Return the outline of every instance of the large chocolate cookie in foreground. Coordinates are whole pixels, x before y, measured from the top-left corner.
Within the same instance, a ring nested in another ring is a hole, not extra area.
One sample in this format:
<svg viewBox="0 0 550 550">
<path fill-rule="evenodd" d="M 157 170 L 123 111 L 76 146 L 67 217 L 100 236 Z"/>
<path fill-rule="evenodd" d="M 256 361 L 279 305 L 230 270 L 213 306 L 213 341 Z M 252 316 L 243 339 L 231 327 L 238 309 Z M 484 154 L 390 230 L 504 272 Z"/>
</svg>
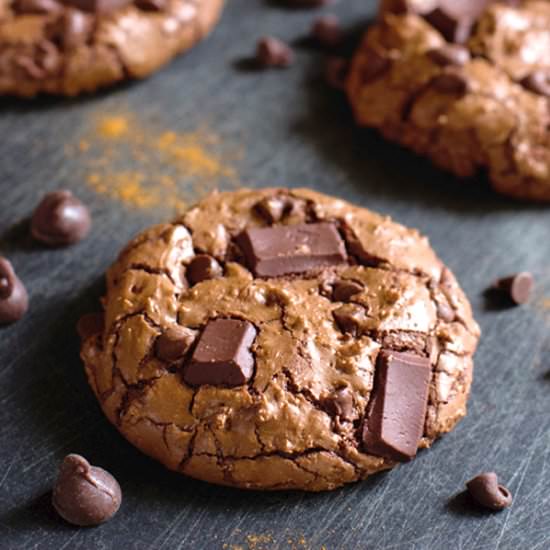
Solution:
<svg viewBox="0 0 550 550">
<path fill-rule="evenodd" d="M 106 87 L 124 80 L 143 78 L 151 74 L 178 54 L 190 48 L 208 33 L 218 20 L 224 0 L 0 0 L 0 94 L 31 97 L 39 93 L 57 94 L 72 96 Z"/>
<path fill-rule="evenodd" d="M 387 138 L 431 159 L 435 164 L 463 178 L 486 174 L 491 184 L 498 192 L 518 198 L 539 201 L 550 201 L 550 1 L 543 0 L 383 0 L 379 19 L 368 31 L 354 58 L 347 84 L 347 91 L 358 124 L 377 129 Z"/>
<path fill-rule="evenodd" d="M 83 338 L 82 355 L 90 383 L 107 417 L 131 443 L 172 469 L 209 482 L 246 488 L 328 490 L 407 461 L 453 427 L 466 413 L 466 403 L 472 378 L 472 357 L 480 334 L 468 302 L 450 271 L 443 266 L 423 236 L 365 209 L 309 190 L 265 189 L 212 194 L 173 223 L 152 227 L 132 241 L 109 271 L 104 315 L 84 318 L 78 327 Z"/>
</svg>

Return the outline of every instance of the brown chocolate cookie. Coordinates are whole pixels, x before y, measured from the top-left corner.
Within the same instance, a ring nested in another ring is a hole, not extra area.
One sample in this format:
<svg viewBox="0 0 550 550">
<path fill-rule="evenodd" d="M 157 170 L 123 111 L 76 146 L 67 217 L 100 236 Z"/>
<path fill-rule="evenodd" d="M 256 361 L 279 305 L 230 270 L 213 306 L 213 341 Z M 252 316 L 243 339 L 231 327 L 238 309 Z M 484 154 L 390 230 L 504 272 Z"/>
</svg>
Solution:
<svg viewBox="0 0 550 550">
<path fill-rule="evenodd" d="M 400 143 L 460 177 L 469 177 L 486 172 L 494 188 L 501 193 L 519 198 L 540 201 L 550 201 L 550 2 L 538 0 L 471 0 L 458 2 L 453 0 L 384 0 L 378 22 L 368 30 L 354 58 L 347 82 L 347 91 L 358 124 L 378 129 L 386 138 Z"/>
<path fill-rule="evenodd" d="M 309 190 L 264 189 L 212 194 L 171 224 L 155 226 L 138 236 L 125 248 L 107 274 L 104 322 L 81 324 L 82 356 L 90 383 L 106 415 L 129 441 L 173 470 L 210 482 L 247 488 L 325 490 L 356 481 L 410 459 L 463 418 L 472 377 L 472 358 L 480 334 L 469 304 L 451 272 L 442 265 L 424 236 L 365 209 Z M 197 257 L 207 267 L 197 276 Z"/>
<path fill-rule="evenodd" d="M 158 69 L 176 55 L 190 48 L 208 33 L 218 20 L 225 0 L 0 0 L 0 94 L 30 97 L 40 93 L 57 94 L 73 96 L 103 88 L 124 80 L 144 78 Z"/>
</svg>

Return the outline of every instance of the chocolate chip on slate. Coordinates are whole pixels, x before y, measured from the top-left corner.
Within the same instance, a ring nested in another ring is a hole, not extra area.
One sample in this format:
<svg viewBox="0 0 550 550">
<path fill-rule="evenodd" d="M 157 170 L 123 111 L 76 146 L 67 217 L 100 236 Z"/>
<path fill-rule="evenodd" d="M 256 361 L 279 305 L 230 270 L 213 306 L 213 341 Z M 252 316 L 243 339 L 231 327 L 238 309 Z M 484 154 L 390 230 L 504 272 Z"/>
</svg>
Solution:
<svg viewBox="0 0 550 550">
<path fill-rule="evenodd" d="M 498 485 L 498 478 L 496 473 L 492 472 L 487 472 L 478 475 L 467 483 L 467 488 L 470 495 L 477 503 L 486 508 L 495 511 L 499 511 L 509 507 L 512 503 L 513 499 L 512 495 L 508 489 L 502 485 Z"/>
<path fill-rule="evenodd" d="M 64 246 L 76 243 L 86 237 L 91 227 L 91 217 L 87 207 L 69 191 L 61 190 L 47 194 L 40 203 L 33 213 L 31 221 L 31 233 L 36 240 L 52 246 Z"/>
<path fill-rule="evenodd" d="M 6 258 L 0 257 L 0 325 L 13 323 L 21 319 L 28 309 L 28 294 L 21 280 L 17 277 L 10 262 Z"/>
<path fill-rule="evenodd" d="M 442 47 L 430 50 L 427 53 L 428 57 L 435 63 L 440 66 L 462 66 L 469 62 L 470 58 L 471 58 L 469 50 L 464 47 L 457 44 L 447 44 Z"/>
<path fill-rule="evenodd" d="M 432 11 L 425 15 L 427 21 L 437 29 L 444 36 L 447 41 L 461 44 L 466 42 L 470 36 L 477 19 L 491 0 L 440 0 L 437 7 Z"/>
<path fill-rule="evenodd" d="M 340 44 L 343 39 L 343 32 L 339 18 L 334 15 L 329 14 L 320 17 L 315 20 L 311 29 L 311 33 L 318 43 L 327 47 L 334 47 Z"/>
<path fill-rule="evenodd" d="M 330 223 L 315 223 L 261 228 L 248 228 L 237 237 L 237 243 L 245 256 L 248 267 L 257 277 L 273 277 L 306 272 L 317 268 L 341 264 L 347 261 L 347 256 L 345 245 L 334 224 Z"/>
<path fill-rule="evenodd" d="M 504 278 L 498 280 L 494 283 L 493 288 L 505 294 L 511 301 L 517 305 L 525 304 L 530 298 L 535 284 L 533 275 L 528 272 L 522 272 L 517 274 Z"/>
<path fill-rule="evenodd" d="M 391 66 L 391 60 L 385 56 L 372 49 L 365 50 L 366 59 L 361 68 L 361 79 L 366 83 L 375 80 L 388 70 Z"/>
<path fill-rule="evenodd" d="M 374 385 L 363 427 L 363 446 L 368 453 L 398 461 L 406 461 L 415 457 L 423 431 L 426 414 L 429 384 L 431 376 L 430 359 L 407 352 L 403 353 L 384 350 L 378 356 Z"/>
<path fill-rule="evenodd" d="M 469 89 L 469 83 L 465 76 L 456 72 L 445 72 L 435 77 L 432 81 L 432 86 L 438 91 L 447 94 L 454 94 L 463 95 L 467 93 Z"/>
<path fill-rule="evenodd" d="M 365 309 L 361 306 L 354 304 L 346 304 L 341 306 L 333 311 L 333 316 L 336 323 L 341 331 L 346 334 L 350 334 L 357 337 L 361 332 L 361 328 L 365 320 Z"/>
<path fill-rule="evenodd" d="M 184 371 L 184 379 L 187 384 L 194 386 L 204 385 L 225 386 L 237 386 L 245 384 L 252 376 L 254 369 L 254 357 L 250 349 L 257 334 L 256 328 L 249 322 L 235 319 L 217 319 L 209 321 L 202 333 L 190 360 Z"/>
<path fill-rule="evenodd" d="M 294 53 L 290 47 L 279 39 L 272 37 L 264 37 L 258 41 L 256 52 L 256 58 L 260 66 L 265 67 L 272 67 L 285 68 L 291 65 L 294 59 Z"/>
<path fill-rule="evenodd" d="M 157 357 L 163 360 L 171 362 L 176 361 L 183 358 L 192 345 L 196 337 L 196 331 L 180 326 L 175 326 L 168 329 L 160 335 L 156 341 L 155 348 L 155 352 Z"/>
<path fill-rule="evenodd" d="M 132 3 L 134 0 L 65 0 L 66 3 L 73 6 L 78 9 L 83 11 L 100 14 L 110 12 L 121 8 Z"/>
<path fill-rule="evenodd" d="M 363 286 L 355 281 L 347 280 L 341 280 L 335 282 L 333 286 L 332 298 L 334 301 L 338 301 L 345 302 L 349 301 L 351 297 L 363 291 Z"/>
<path fill-rule="evenodd" d="M 324 74 L 326 83 L 333 88 L 339 90 L 344 90 L 345 88 L 347 77 L 349 73 L 350 65 L 349 61 L 346 58 L 331 56 L 325 62 Z"/>
<path fill-rule="evenodd" d="M 199 255 L 195 256 L 189 265 L 186 272 L 187 278 L 192 285 L 194 285 L 206 280 L 222 277 L 223 270 L 219 263 L 211 256 L 204 254 Z"/>
<path fill-rule="evenodd" d="M 353 406 L 354 402 L 352 392 L 347 387 L 338 389 L 334 393 L 324 400 L 324 405 L 332 415 L 340 417 L 343 420 L 352 420 L 354 411 Z"/>
<path fill-rule="evenodd" d="M 291 208 L 291 204 L 288 197 L 277 195 L 274 196 L 266 197 L 257 203 L 255 206 L 257 213 L 269 223 L 272 224 L 281 221 L 285 215 Z"/>
<path fill-rule="evenodd" d="M 16 0 L 13 5 L 16 12 L 22 14 L 29 14 L 44 15 L 57 13 L 61 11 L 62 5 L 55 0 Z"/>
<path fill-rule="evenodd" d="M 90 465 L 86 459 L 76 454 L 67 455 L 62 464 L 53 490 L 52 501 L 54 507 L 61 517 L 71 524 L 82 526 L 94 526 L 111 519 L 119 509 L 122 497 L 119 484 L 113 476 L 101 468 Z"/>
<path fill-rule="evenodd" d="M 550 70 L 545 70 L 541 69 L 534 72 L 526 76 L 520 83 L 527 89 L 535 93 L 543 96 L 550 97 Z"/>
</svg>

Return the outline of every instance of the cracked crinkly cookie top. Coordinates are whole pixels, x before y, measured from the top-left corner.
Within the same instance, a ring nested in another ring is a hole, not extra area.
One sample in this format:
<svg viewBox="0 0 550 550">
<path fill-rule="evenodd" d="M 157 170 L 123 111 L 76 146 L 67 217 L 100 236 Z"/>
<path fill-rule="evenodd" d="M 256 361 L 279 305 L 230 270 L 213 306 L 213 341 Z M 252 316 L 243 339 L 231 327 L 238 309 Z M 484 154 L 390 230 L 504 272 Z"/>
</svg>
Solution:
<svg viewBox="0 0 550 550">
<path fill-rule="evenodd" d="M 417 452 L 454 427 L 464 415 L 472 377 L 472 357 L 480 334 L 468 303 L 451 272 L 442 265 L 423 236 L 365 209 L 309 190 L 264 189 L 212 194 L 171 224 L 155 226 L 132 240 L 109 271 L 104 314 L 84 317 L 78 326 L 83 340 L 82 354 L 90 383 L 106 415 L 134 445 L 172 469 L 205 481 L 247 488 L 325 490 L 355 481 L 413 458 Z"/>
</svg>

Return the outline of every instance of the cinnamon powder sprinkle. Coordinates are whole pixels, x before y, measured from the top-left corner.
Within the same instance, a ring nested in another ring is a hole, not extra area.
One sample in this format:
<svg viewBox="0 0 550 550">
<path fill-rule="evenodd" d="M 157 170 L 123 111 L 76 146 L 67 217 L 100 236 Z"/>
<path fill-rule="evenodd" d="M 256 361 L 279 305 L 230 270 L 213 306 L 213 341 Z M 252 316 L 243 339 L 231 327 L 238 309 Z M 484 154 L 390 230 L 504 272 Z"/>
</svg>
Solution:
<svg viewBox="0 0 550 550">
<path fill-rule="evenodd" d="M 129 208 L 144 209 L 158 208 L 178 212 L 185 210 L 192 203 L 217 187 L 231 188 L 239 186 L 239 179 L 234 165 L 242 156 L 242 151 L 232 146 L 226 146 L 218 135 L 206 126 L 183 132 L 157 127 L 142 121 L 133 113 L 118 112 L 93 117 L 86 125 L 87 129 L 81 139 L 66 153 L 72 156 L 81 155 L 85 171 L 84 178 L 88 186 L 98 194 L 117 201 Z"/>
</svg>

